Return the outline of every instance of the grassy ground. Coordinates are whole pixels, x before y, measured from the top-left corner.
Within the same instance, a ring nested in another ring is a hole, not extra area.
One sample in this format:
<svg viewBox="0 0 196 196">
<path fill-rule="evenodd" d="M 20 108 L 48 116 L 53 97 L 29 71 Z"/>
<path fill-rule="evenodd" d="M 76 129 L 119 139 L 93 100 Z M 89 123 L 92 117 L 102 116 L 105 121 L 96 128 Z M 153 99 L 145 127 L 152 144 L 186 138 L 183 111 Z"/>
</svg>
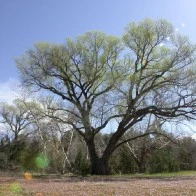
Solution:
<svg viewBox="0 0 196 196">
<path fill-rule="evenodd" d="M 196 171 L 181 171 L 179 172 L 175 172 L 165 173 L 161 173 L 151 174 L 147 173 L 143 174 L 135 174 L 131 176 L 134 178 L 169 178 L 176 177 L 174 178 L 183 177 L 195 177 L 196 179 Z M 130 176 L 129 174 L 128 176 Z"/>
<path fill-rule="evenodd" d="M 21 196 L 25 195 L 34 196 L 65 196 L 63 195 L 72 196 L 80 196 L 84 195 L 89 196 L 99 196 L 126 195 L 126 196 L 131 195 L 136 196 L 143 195 L 147 196 L 162 195 L 185 195 L 196 196 L 196 171 L 186 171 L 188 172 L 169 173 L 159 174 L 127 175 L 103 176 L 90 176 L 86 177 L 76 176 L 47 176 L 38 178 L 37 179 L 35 175 L 31 180 L 25 180 L 24 177 L 0 177 L 0 196 Z"/>
</svg>

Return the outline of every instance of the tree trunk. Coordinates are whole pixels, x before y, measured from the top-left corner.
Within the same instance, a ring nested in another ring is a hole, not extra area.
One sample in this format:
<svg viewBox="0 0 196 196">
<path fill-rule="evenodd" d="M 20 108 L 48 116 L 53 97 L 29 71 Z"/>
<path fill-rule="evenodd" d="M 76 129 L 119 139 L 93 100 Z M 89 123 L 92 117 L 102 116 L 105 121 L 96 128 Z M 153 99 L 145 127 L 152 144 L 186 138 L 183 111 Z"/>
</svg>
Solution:
<svg viewBox="0 0 196 196">
<path fill-rule="evenodd" d="M 96 160 L 91 161 L 92 166 L 92 170 L 91 174 L 94 175 L 108 175 L 109 173 L 108 161 L 106 160 L 101 159 L 103 158 L 99 158 Z"/>
<path fill-rule="evenodd" d="M 110 157 L 98 157 L 95 147 L 94 140 L 91 138 L 90 140 L 86 140 L 86 145 L 87 143 L 90 158 L 91 164 L 91 174 L 94 175 L 108 175 L 109 173 L 109 168 L 108 164 L 109 160 Z"/>
<path fill-rule="evenodd" d="M 138 164 L 138 172 L 141 173 L 145 173 L 146 171 L 146 165 L 143 161 L 142 163 Z"/>
<path fill-rule="evenodd" d="M 138 163 L 138 167 L 139 173 L 145 173 L 147 168 L 147 162 L 149 151 L 148 147 L 144 144 L 144 145 L 141 150 L 140 158 Z"/>
<path fill-rule="evenodd" d="M 122 129 L 123 126 L 125 126 L 121 123 L 118 128 L 118 131 L 115 133 L 113 135 L 110 139 L 110 140 L 101 158 L 99 157 L 98 156 L 95 147 L 94 140 L 94 136 L 86 138 L 85 137 L 86 145 L 87 143 L 90 159 L 91 160 L 92 172 L 90 172 L 94 175 L 107 175 L 110 173 L 109 170 L 109 164 L 108 166 L 109 160 L 110 158 L 115 149 L 115 147 L 117 143 L 124 133 L 126 131 Z"/>
</svg>

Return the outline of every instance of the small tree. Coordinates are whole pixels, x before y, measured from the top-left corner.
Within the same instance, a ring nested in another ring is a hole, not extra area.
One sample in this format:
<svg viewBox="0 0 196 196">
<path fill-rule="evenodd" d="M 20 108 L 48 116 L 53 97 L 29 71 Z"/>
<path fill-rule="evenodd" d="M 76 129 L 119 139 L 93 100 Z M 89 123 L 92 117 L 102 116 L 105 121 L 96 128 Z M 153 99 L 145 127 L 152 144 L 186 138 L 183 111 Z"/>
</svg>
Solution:
<svg viewBox="0 0 196 196">
<path fill-rule="evenodd" d="M 165 119 L 179 118 L 194 119 L 196 112 L 196 90 L 195 86 L 196 76 L 196 71 L 194 66 L 195 60 L 195 46 L 190 43 L 187 37 L 177 34 L 171 24 L 164 20 L 154 20 L 147 19 L 138 23 L 131 22 L 127 27 L 122 40 L 113 36 L 108 36 L 100 32 L 89 32 L 79 37 L 75 40 L 68 39 L 65 45 L 57 45 L 45 43 L 36 44 L 34 49 L 29 50 L 24 56 L 17 61 L 17 65 L 20 71 L 22 82 L 24 85 L 32 88 L 32 90 L 38 90 L 43 89 L 61 98 L 65 103 L 60 109 L 65 112 L 65 115 L 70 114 L 73 118 L 63 122 L 70 124 L 84 139 L 88 148 L 90 158 L 92 167 L 92 174 L 109 174 L 108 162 L 115 149 L 133 138 L 131 138 L 121 141 L 122 136 L 132 127 L 150 114 Z M 114 119 L 118 122 L 102 155 L 100 157 L 97 153 L 94 141 L 95 135 L 107 127 L 108 123 L 114 121 Z M 130 51 L 125 57 L 122 52 L 125 46 L 124 54 Z M 157 132 L 150 132 L 147 134 L 154 134 Z"/>
<path fill-rule="evenodd" d="M 27 136 L 29 133 L 27 130 L 28 126 L 31 124 L 30 117 L 30 115 L 27 109 L 20 104 L 16 99 L 12 105 L 10 105 L 6 103 L 1 103 L 0 108 L 0 124 L 1 122 L 4 126 L 4 130 L 7 131 L 8 131 L 9 137 L 12 141 L 17 141 L 19 140 L 19 136 L 21 133 L 21 137 Z M 26 129 L 26 132 L 23 131 L 25 131 Z"/>
<path fill-rule="evenodd" d="M 27 129 L 29 128 L 31 123 L 30 118 L 29 112 L 16 100 L 12 103 L 14 104 L 1 103 L 0 108 L 0 123 L 3 125 L 2 128 L 4 132 L 7 132 L 6 136 L 3 138 L 2 142 L 5 143 L 3 146 L 5 154 L 5 162 L 7 166 L 10 169 L 14 169 L 11 167 L 16 167 L 13 165 L 17 164 L 16 165 L 20 162 L 20 154 L 23 149 L 24 149 L 25 145 L 25 140 L 30 133 L 31 132 Z"/>
</svg>

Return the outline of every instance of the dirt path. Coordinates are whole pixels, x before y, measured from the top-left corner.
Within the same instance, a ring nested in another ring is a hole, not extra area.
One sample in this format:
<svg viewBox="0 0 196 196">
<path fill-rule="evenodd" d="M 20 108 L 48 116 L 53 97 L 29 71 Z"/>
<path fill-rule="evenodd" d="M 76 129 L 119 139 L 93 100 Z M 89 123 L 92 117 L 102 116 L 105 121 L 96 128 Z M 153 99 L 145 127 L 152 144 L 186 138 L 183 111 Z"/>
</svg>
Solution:
<svg viewBox="0 0 196 196">
<path fill-rule="evenodd" d="M 103 195 L 111 196 L 116 195 L 121 196 L 141 196 L 168 195 L 172 195 L 181 196 L 179 195 L 188 196 L 196 196 L 196 178 L 171 178 L 155 179 L 115 178 L 98 177 L 90 178 L 75 177 L 70 178 L 58 179 L 37 179 L 27 180 L 19 178 L 0 177 L 0 187 L 6 187 L 4 193 L 0 191 L 0 196 L 6 195 L 22 195 L 45 196 L 95 196 L 105 196 Z"/>
</svg>

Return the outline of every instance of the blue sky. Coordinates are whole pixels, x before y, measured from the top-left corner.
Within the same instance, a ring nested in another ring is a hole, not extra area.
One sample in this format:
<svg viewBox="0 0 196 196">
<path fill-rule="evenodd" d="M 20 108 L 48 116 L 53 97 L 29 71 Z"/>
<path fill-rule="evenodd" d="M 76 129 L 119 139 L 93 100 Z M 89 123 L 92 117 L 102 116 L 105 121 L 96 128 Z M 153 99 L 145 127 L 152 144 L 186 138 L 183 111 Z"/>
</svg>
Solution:
<svg viewBox="0 0 196 196">
<path fill-rule="evenodd" d="M 66 37 L 74 37 L 91 30 L 100 30 L 106 33 L 121 36 L 123 33 L 125 26 L 132 21 L 138 21 L 148 17 L 157 19 L 158 18 L 164 18 L 173 23 L 176 28 L 179 28 L 179 31 L 188 35 L 192 41 L 196 41 L 196 0 L 111 0 L 30 0 L 0 0 L 0 55 L 0 101 L 7 99 L 10 95 L 9 88 L 13 89 L 15 83 L 18 79 L 18 72 L 14 61 L 15 57 L 19 57 L 36 42 L 45 41 L 59 43 L 65 42 Z M 180 25 L 184 23 L 184 28 Z"/>
<path fill-rule="evenodd" d="M 179 29 L 179 32 L 188 35 L 193 42 L 196 42 L 196 0 L 95 0 L 13 0 L 0 0 L 0 101 L 6 101 L 11 102 L 15 97 L 18 80 L 18 73 L 14 59 L 21 56 L 26 50 L 32 47 L 35 42 L 45 41 L 59 43 L 65 42 L 66 37 L 75 37 L 91 30 L 99 30 L 111 35 L 121 36 L 127 24 L 132 21 L 139 21 L 147 17 L 154 18 L 154 19 L 163 18 L 173 23 L 174 27 Z M 196 130 L 196 126 L 191 124 L 189 125 Z"/>
</svg>

